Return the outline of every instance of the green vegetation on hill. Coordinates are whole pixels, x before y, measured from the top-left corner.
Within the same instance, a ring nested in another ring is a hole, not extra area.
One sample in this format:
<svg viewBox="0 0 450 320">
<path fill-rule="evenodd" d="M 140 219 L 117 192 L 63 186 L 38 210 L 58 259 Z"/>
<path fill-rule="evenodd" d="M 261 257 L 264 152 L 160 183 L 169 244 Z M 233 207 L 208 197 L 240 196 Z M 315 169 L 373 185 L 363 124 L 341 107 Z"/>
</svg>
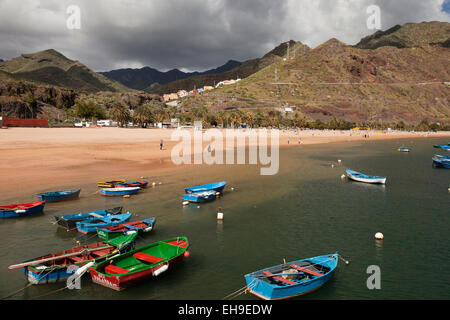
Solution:
<svg viewBox="0 0 450 320">
<path fill-rule="evenodd" d="M 1 71 L 0 80 L 5 77 L 9 80 L 21 81 L 26 81 L 38 84 L 51 85 L 79 90 L 89 92 L 110 91 L 115 92 L 126 92 L 131 90 L 123 85 L 107 78 L 89 69 L 89 68 L 77 61 L 70 60 L 60 53 L 52 49 L 30 54 L 25 54 L 7 61 L 0 62 L 0 73 Z"/>
</svg>

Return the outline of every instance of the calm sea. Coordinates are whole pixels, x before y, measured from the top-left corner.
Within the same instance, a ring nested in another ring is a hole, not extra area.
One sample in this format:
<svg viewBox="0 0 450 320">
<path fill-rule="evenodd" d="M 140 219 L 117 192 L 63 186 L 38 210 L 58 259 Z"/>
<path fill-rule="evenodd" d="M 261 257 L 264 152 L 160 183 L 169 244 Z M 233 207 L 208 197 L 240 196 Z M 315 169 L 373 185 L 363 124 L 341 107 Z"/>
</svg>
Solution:
<svg viewBox="0 0 450 320">
<path fill-rule="evenodd" d="M 120 206 L 138 216 L 133 218 L 157 217 L 156 228 L 151 232 L 139 237 L 137 246 L 182 235 L 190 239 L 190 256 L 167 272 L 120 293 L 93 283 L 88 274 L 82 279 L 82 290 L 66 290 L 47 296 L 42 299 L 220 299 L 244 286 L 244 274 L 287 261 L 336 252 L 352 262 L 348 265 L 340 261 L 334 277 L 321 289 L 299 299 L 450 299 L 450 230 L 450 170 L 432 168 L 431 155 L 444 152 L 432 148 L 433 144 L 448 143 L 445 139 L 403 139 L 396 141 L 371 141 L 309 146 L 294 146 L 280 150 L 280 171 L 275 176 L 260 176 L 258 165 L 196 166 L 165 176 L 148 178 L 159 184 L 129 199 L 117 198 L 105 198 L 95 193 L 96 187 L 94 183 L 84 186 L 79 200 L 46 205 L 45 213 L 25 218 L 0 221 L 1 242 L 0 247 L 0 298 L 27 285 L 22 269 L 8 270 L 6 266 L 49 253 L 61 251 L 74 246 L 76 241 L 83 243 L 98 241 L 95 235 L 82 235 L 76 232 L 65 232 L 52 224 L 54 214 L 85 212 Z M 182 206 L 182 196 L 184 187 L 224 180 L 228 183 L 223 197 L 207 204 Z M 369 174 L 389 176 L 386 186 L 363 184 L 340 178 L 347 168 Z M 30 287 L 15 295 L 12 299 L 30 299 L 63 287 L 61 283 Z M 369 290 L 366 285 L 368 276 L 367 268 L 372 265 L 380 266 L 381 273 L 381 290 Z M 412 153 L 399 153 L 396 148 L 402 145 L 412 147 Z M 217 222 L 216 215 L 219 206 L 224 214 L 223 222 Z M 376 232 L 384 233 L 384 241 L 378 241 L 373 238 Z M 238 299 L 257 299 L 250 295 L 241 295 Z M 34 200 L 31 196 L 23 200 Z"/>
</svg>

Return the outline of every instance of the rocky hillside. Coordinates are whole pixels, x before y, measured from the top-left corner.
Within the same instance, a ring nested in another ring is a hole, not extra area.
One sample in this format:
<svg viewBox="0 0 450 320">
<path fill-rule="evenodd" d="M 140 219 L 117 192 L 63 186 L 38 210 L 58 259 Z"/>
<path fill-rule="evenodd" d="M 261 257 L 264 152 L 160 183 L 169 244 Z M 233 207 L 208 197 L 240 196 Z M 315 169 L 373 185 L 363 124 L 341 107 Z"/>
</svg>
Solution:
<svg viewBox="0 0 450 320">
<path fill-rule="evenodd" d="M 23 81 L 34 83 L 38 85 L 49 85 L 89 92 L 109 91 L 114 92 L 124 92 L 132 90 L 117 82 L 109 79 L 89 69 L 89 68 L 77 61 L 70 60 L 60 53 L 52 49 L 47 50 L 31 54 L 25 54 L 7 61 L 0 62 L 0 80 Z"/>
<path fill-rule="evenodd" d="M 390 46 L 384 46 L 374 50 L 356 48 L 345 44 L 335 39 L 331 39 L 318 47 L 294 58 L 278 61 L 251 75 L 237 84 L 224 87 L 198 97 L 200 104 L 216 106 L 222 109 L 242 108 L 275 109 L 285 105 L 296 106 L 297 110 L 311 119 L 318 119 L 326 121 L 334 117 L 354 122 L 369 121 L 404 121 L 408 123 L 416 123 L 424 119 L 449 123 L 450 115 L 450 49 L 437 45 L 426 45 L 410 48 L 398 48 Z M 196 103 L 191 99 L 187 102 L 192 105 Z"/>
<path fill-rule="evenodd" d="M 402 26 L 397 25 L 385 31 L 379 31 L 362 39 L 356 46 L 357 48 L 366 49 L 375 49 L 384 46 L 393 46 L 399 48 L 407 48 L 416 47 L 424 45 L 439 45 L 449 47 L 450 37 L 450 23 L 433 21 L 435 22 L 409 23 Z"/>
</svg>

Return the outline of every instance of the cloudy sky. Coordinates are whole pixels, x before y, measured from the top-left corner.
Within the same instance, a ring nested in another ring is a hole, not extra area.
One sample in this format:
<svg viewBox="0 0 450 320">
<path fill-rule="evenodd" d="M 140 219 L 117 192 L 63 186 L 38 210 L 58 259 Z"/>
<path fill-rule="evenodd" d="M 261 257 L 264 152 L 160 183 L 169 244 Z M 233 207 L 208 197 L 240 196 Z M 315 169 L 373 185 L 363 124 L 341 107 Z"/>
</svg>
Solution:
<svg viewBox="0 0 450 320">
<path fill-rule="evenodd" d="M 409 22 L 438 21 L 450 22 L 450 0 L 188 0 L 0 0 L 0 58 L 7 60 L 24 53 L 30 53 L 51 48 L 56 49 L 71 59 L 80 61 L 96 71 L 107 71 L 118 68 L 150 66 L 165 71 L 176 67 L 185 71 L 204 70 L 216 67 L 231 59 L 242 61 L 253 58 L 260 57 L 282 42 L 292 39 L 314 47 L 334 37 L 348 44 L 356 44 L 362 37 L 375 32 L 367 27 L 367 20 L 370 16 L 366 11 L 370 5 L 377 5 L 381 10 L 381 29 L 385 30 L 395 25 Z M 67 20 L 75 17 L 66 11 L 70 5 L 76 5 L 80 10 L 80 29 L 67 28 Z"/>
</svg>

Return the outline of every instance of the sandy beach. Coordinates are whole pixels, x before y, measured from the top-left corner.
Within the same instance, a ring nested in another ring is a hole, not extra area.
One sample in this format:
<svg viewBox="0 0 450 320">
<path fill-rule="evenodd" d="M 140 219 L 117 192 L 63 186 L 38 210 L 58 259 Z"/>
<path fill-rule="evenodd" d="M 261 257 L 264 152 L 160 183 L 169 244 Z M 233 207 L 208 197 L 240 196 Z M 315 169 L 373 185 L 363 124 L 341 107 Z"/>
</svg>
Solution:
<svg viewBox="0 0 450 320">
<path fill-rule="evenodd" d="M 175 170 L 186 170 L 186 165 L 175 165 L 171 159 L 172 148 L 180 142 L 170 140 L 175 129 L 100 128 L 10 128 L 0 131 L 0 148 L 2 155 L 0 159 L 0 174 L 3 182 L 0 186 L 1 204 L 6 198 L 9 202 L 20 195 L 48 191 L 74 188 L 79 185 L 118 178 L 124 178 L 128 180 L 138 180 L 142 177 L 159 177 Z M 419 132 L 415 133 L 395 132 L 360 131 L 280 130 L 279 146 L 300 148 L 305 145 L 314 144 L 353 141 L 410 138 L 450 137 L 450 132 L 426 133 Z M 163 150 L 160 150 L 160 140 L 163 140 Z M 203 149 L 209 144 L 204 142 Z M 192 134 L 194 129 L 188 129 Z"/>
</svg>

